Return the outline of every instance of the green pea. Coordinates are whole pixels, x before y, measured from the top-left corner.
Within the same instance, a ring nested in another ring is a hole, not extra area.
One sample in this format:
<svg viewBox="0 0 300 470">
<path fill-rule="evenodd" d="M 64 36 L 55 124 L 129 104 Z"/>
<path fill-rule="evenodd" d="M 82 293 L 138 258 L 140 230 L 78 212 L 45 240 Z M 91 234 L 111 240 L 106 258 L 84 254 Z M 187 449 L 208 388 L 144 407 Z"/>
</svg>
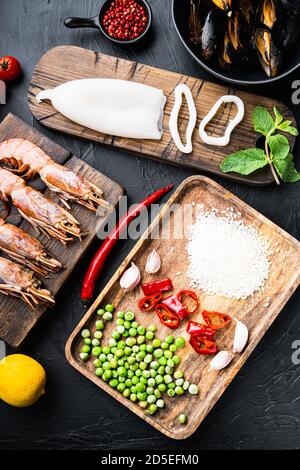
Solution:
<svg viewBox="0 0 300 470">
<path fill-rule="evenodd" d="M 124 313 L 123 311 L 118 311 L 117 314 L 117 318 L 119 319 L 123 319 L 125 314 Z"/>
<path fill-rule="evenodd" d="M 166 350 L 169 348 L 168 342 L 167 344 L 164 340 L 161 344 L 161 349 Z"/>
<path fill-rule="evenodd" d="M 140 334 L 137 338 L 137 343 L 139 344 L 143 344 L 145 341 L 145 336 L 141 335 Z"/>
<path fill-rule="evenodd" d="M 145 333 L 145 329 L 144 327 L 140 325 L 140 326 L 137 327 L 137 331 L 139 335 L 144 335 Z"/>
<path fill-rule="evenodd" d="M 140 400 L 139 405 L 142 409 L 146 409 L 148 405 L 147 401 L 141 401 Z"/>
<path fill-rule="evenodd" d="M 106 311 L 103 315 L 103 319 L 107 321 L 111 321 L 113 318 L 113 316 L 111 312 Z"/>
<path fill-rule="evenodd" d="M 175 389 L 175 393 L 178 395 L 183 395 L 184 393 L 184 391 L 182 387 L 180 386 L 176 386 Z"/>
<path fill-rule="evenodd" d="M 125 320 L 130 322 L 134 320 L 135 316 L 133 312 L 129 311 L 127 312 L 126 312 L 124 316 Z"/>
<path fill-rule="evenodd" d="M 157 371 L 159 373 L 157 374 L 164 375 L 165 373 L 165 367 L 164 366 L 160 366 Z"/>
<path fill-rule="evenodd" d="M 116 370 L 112 370 L 112 377 L 118 379 L 119 383 L 121 380 L 123 383 L 124 379 L 123 381 L 124 378 L 123 377 L 119 377 Z"/>
<path fill-rule="evenodd" d="M 137 321 L 133 321 L 131 326 L 136 329 L 139 327 L 139 323 Z"/>
<path fill-rule="evenodd" d="M 174 368 L 174 363 L 172 359 L 168 359 L 167 362 L 167 366 L 171 368 Z"/>
<path fill-rule="evenodd" d="M 107 361 L 103 363 L 102 366 L 104 370 L 112 369 L 111 368 L 110 363 Z"/>
<path fill-rule="evenodd" d="M 150 377 L 150 371 L 148 370 L 144 370 L 142 373 L 143 377 L 147 378 L 146 379 Z"/>
<path fill-rule="evenodd" d="M 159 384 L 164 382 L 164 379 L 162 375 L 157 375 L 155 378 L 156 384 Z"/>
<path fill-rule="evenodd" d="M 158 384 L 158 390 L 163 393 L 164 392 L 167 390 L 167 387 L 165 383 L 162 383 Z"/>
<path fill-rule="evenodd" d="M 157 387 L 154 391 L 154 396 L 155 394 L 156 398 L 161 398 L 162 395 L 159 389 Z"/>
<path fill-rule="evenodd" d="M 124 320 L 123 319 L 119 319 L 119 317 L 116 321 L 116 325 L 119 326 L 124 326 Z"/>
<path fill-rule="evenodd" d="M 134 372 L 133 371 L 129 369 L 127 372 L 127 374 L 128 378 L 132 378 L 134 376 Z"/>
<path fill-rule="evenodd" d="M 115 352 L 115 356 L 118 358 L 122 358 L 124 355 L 124 350 L 122 349 L 117 349 Z"/>
<path fill-rule="evenodd" d="M 138 383 L 137 383 L 136 387 L 138 392 L 145 392 L 146 389 L 145 384 L 144 384 L 140 382 Z"/>
<path fill-rule="evenodd" d="M 95 347 L 93 347 L 92 351 L 92 355 L 95 356 L 99 356 L 101 352 L 101 348 L 97 346 Z"/>
<path fill-rule="evenodd" d="M 165 404 L 164 400 L 163 399 L 159 399 L 158 401 L 157 399 L 156 406 L 159 408 L 163 408 Z"/>
<path fill-rule="evenodd" d="M 146 344 L 141 344 L 140 347 L 140 351 L 146 351 Z"/>
<path fill-rule="evenodd" d="M 146 348 L 147 352 L 152 353 L 154 349 L 152 344 L 147 344 Z"/>
<path fill-rule="evenodd" d="M 146 368 L 147 370 L 147 364 L 143 361 L 141 361 L 139 365 L 139 367 L 143 372 Z"/>
<path fill-rule="evenodd" d="M 161 340 L 157 339 L 154 339 L 152 345 L 153 343 L 153 346 L 155 349 L 160 347 L 161 345 Z"/>
<path fill-rule="evenodd" d="M 140 350 L 139 346 L 135 344 L 134 344 L 132 348 L 132 352 L 134 353 L 138 353 Z"/>
<path fill-rule="evenodd" d="M 81 336 L 84 338 L 90 337 L 91 333 L 90 333 L 89 329 L 83 329 L 81 332 Z"/>
<path fill-rule="evenodd" d="M 190 394 L 194 395 L 198 394 L 198 386 L 196 384 L 192 384 L 188 387 L 190 388 L 188 389 Z"/>
<path fill-rule="evenodd" d="M 123 337 L 127 338 L 129 335 L 128 331 L 126 329 L 124 333 L 123 332 Z"/>
<path fill-rule="evenodd" d="M 151 369 L 150 372 L 150 376 L 152 377 L 156 377 L 157 373 L 157 371 L 153 369 Z"/>
<path fill-rule="evenodd" d="M 110 338 L 108 342 L 110 347 L 111 347 L 111 348 L 116 346 L 117 345 L 117 341 L 113 338 Z"/>
<path fill-rule="evenodd" d="M 172 382 L 172 377 L 170 375 L 166 375 L 165 374 L 164 379 L 165 384 L 168 384 Z"/>
<path fill-rule="evenodd" d="M 81 352 L 84 353 L 89 353 L 91 349 L 89 345 L 83 345 L 81 349 Z"/>
<path fill-rule="evenodd" d="M 121 335 L 124 333 L 125 329 L 126 328 L 122 325 L 118 325 L 117 328 L 117 332 Z"/>
<path fill-rule="evenodd" d="M 175 343 L 178 348 L 183 348 L 185 345 L 185 340 L 184 338 L 179 336 L 179 338 L 178 336 L 175 340 Z"/>
<path fill-rule="evenodd" d="M 146 379 L 143 375 L 140 377 L 139 376 L 140 383 L 144 383 L 142 384 L 146 385 L 148 381 L 147 377 Z"/>
<path fill-rule="evenodd" d="M 112 369 L 116 369 L 118 364 L 117 365 L 117 360 L 115 358 L 111 358 L 113 359 L 110 359 L 109 363 Z"/>
<path fill-rule="evenodd" d="M 141 401 L 146 401 L 147 399 L 147 393 L 145 392 L 138 392 L 137 395 L 138 400 Z"/>
<path fill-rule="evenodd" d="M 148 385 L 152 387 L 154 387 L 156 382 L 155 383 L 155 379 L 153 378 L 149 378 L 148 381 Z"/>
<path fill-rule="evenodd" d="M 131 389 L 127 388 L 123 391 L 123 395 L 125 398 L 129 398 L 130 394 L 130 390 Z"/>
<path fill-rule="evenodd" d="M 84 344 L 87 345 L 91 345 L 92 344 L 92 340 L 89 338 L 84 338 Z"/>
<path fill-rule="evenodd" d="M 175 390 L 173 389 L 168 389 L 167 392 L 168 396 L 171 397 L 175 396 Z"/>
<path fill-rule="evenodd" d="M 146 335 L 146 339 L 151 340 L 154 338 L 154 333 L 151 331 L 147 331 L 145 337 Z"/>
<path fill-rule="evenodd" d="M 103 335 L 102 331 L 97 331 L 99 330 L 95 331 L 94 336 L 94 338 L 99 340 L 102 339 Z"/>
<path fill-rule="evenodd" d="M 175 387 L 176 387 L 174 382 L 170 382 L 172 383 L 168 383 L 167 386 L 168 389 L 175 389 Z"/>
<path fill-rule="evenodd" d="M 129 335 L 132 336 L 136 336 L 137 334 L 137 330 L 136 329 L 131 327 L 129 330 Z"/>
<path fill-rule="evenodd" d="M 117 389 L 119 392 L 123 392 L 124 391 L 126 387 L 124 383 L 119 383 L 117 387 Z"/>
<path fill-rule="evenodd" d="M 111 335 L 114 340 L 116 340 L 120 339 L 120 333 L 117 331 L 113 331 Z"/>
<path fill-rule="evenodd" d="M 107 360 L 109 361 L 113 359 L 114 357 L 112 353 L 109 353 L 107 356 Z"/>
<path fill-rule="evenodd" d="M 154 324 L 150 324 L 147 328 L 147 330 L 152 332 L 156 332 L 157 329 L 155 325 Z"/>
<path fill-rule="evenodd" d="M 125 345 L 124 352 L 125 356 L 130 356 L 130 355 L 132 351 L 132 349 L 130 347 L 126 346 Z M 125 342 L 124 344 L 126 344 Z M 119 343 L 118 344 L 119 346 Z"/>
<path fill-rule="evenodd" d="M 154 360 L 154 361 L 151 362 L 150 365 L 151 368 L 157 370 L 159 367 L 159 362 Z"/>
<path fill-rule="evenodd" d="M 180 414 L 178 417 L 179 423 L 183 425 L 186 424 L 187 420 L 187 416 L 184 414 Z"/>
<path fill-rule="evenodd" d="M 146 354 L 145 359 L 144 357 L 144 361 L 146 364 L 150 364 L 151 363 L 153 358 L 152 354 Z"/>
<path fill-rule="evenodd" d="M 169 344 L 173 343 L 175 339 L 173 335 L 169 335 L 165 338 L 165 342 L 167 342 Z"/>
<path fill-rule="evenodd" d="M 166 374 L 167 374 L 172 376 L 174 373 L 174 368 L 172 368 L 168 366 L 166 366 L 165 369 Z"/>
<path fill-rule="evenodd" d="M 110 347 L 104 346 L 103 349 L 103 353 L 107 355 L 108 354 L 111 352 Z"/>
<path fill-rule="evenodd" d="M 133 356 L 129 356 L 127 359 L 128 364 L 130 364 L 131 365 L 135 363 L 135 358 Z"/>
<path fill-rule="evenodd" d="M 173 357 L 173 353 L 169 350 L 165 350 L 164 353 L 164 354 L 167 359 L 171 359 Z"/>
<path fill-rule="evenodd" d="M 112 304 L 108 304 L 105 306 L 105 310 L 108 312 L 113 313 L 115 309 L 115 308 Z"/>
<path fill-rule="evenodd" d="M 142 375 L 142 371 L 139 369 L 138 368 L 135 372 L 135 374 L 138 378 L 139 377 Z"/>
<path fill-rule="evenodd" d="M 105 362 L 107 358 L 106 354 L 102 353 L 101 353 L 99 357 L 99 358 L 101 362 Z"/>
<path fill-rule="evenodd" d="M 133 385 L 137 385 L 139 383 L 139 379 L 136 375 L 132 377 L 132 381 Z"/>
<path fill-rule="evenodd" d="M 104 322 L 101 320 L 97 320 L 95 323 L 96 329 L 99 330 L 103 330 L 104 328 Z"/>
<path fill-rule="evenodd" d="M 87 353 L 81 352 L 79 355 L 81 360 L 83 361 L 87 361 L 89 358 L 89 354 Z"/>
<path fill-rule="evenodd" d="M 134 385 L 130 387 L 130 389 L 131 393 L 137 394 L 135 393 L 137 393 L 136 386 Z"/>
<path fill-rule="evenodd" d="M 185 391 L 188 390 L 190 384 L 189 381 L 184 381 L 183 386 L 182 386 Z"/>
<path fill-rule="evenodd" d="M 184 375 L 182 371 L 181 370 L 177 370 L 174 374 L 174 378 L 177 379 L 183 378 Z"/>
<path fill-rule="evenodd" d="M 179 387 L 183 386 L 184 382 L 184 379 L 182 378 L 178 378 L 180 379 L 176 379 L 175 382 L 176 386 L 181 386 Z"/>
<path fill-rule="evenodd" d="M 178 365 L 180 362 L 180 357 L 176 355 L 173 355 L 172 359 L 175 365 Z"/>
<path fill-rule="evenodd" d="M 159 358 L 163 356 L 163 350 L 159 348 L 157 349 L 155 349 L 153 353 L 154 357 Z"/>
<path fill-rule="evenodd" d="M 131 322 L 125 320 L 124 323 L 124 327 L 127 331 L 128 330 L 131 328 Z"/>
<path fill-rule="evenodd" d="M 113 388 L 116 388 L 118 384 L 118 380 L 116 379 L 112 379 L 109 381 L 109 385 Z"/>
<path fill-rule="evenodd" d="M 131 393 L 130 397 L 130 401 L 135 402 L 137 401 L 137 395 L 135 393 Z"/>
<path fill-rule="evenodd" d="M 147 408 L 146 412 L 150 415 L 152 415 L 156 413 L 157 409 L 157 405 L 155 404 L 149 404 L 151 405 Z"/>
<path fill-rule="evenodd" d="M 177 348 L 176 344 L 172 344 L 169 346 L 169 350 L 174 353 L 175 352 L 178 350 L 178 346 Z"/>
<path fill-rule="evenodd" d="M 126 345 L 132 347 L 135 343 L 136 345 L 136 339 L 131 337 L 128 337 L 126 340 Z"/>
<path fill-rule="evenodd" d="M 98 358 L 94 360 L 93 363 L 94 367 L 95 367 L 97 368 L 102 366 L 102 363 L 99 358 Z"/>
<path fill-rule="evenodd" d="M 159 359 L 159 361 L 158 361 L 160 365 L 165 366 L 167 365 L 167 358 L 165 356 L 161 356 Z"/>
<path fill-rule="evenodd" d="M 104 370 L 103 374 L 106 380 L 107 378 L 107 380 L 111 379 L 112 375 L 112 371 L 110 370 Z"/>
<path fill-rule="evenodd" d="M 101 377 L 104 372 L 102 367 L 97 367 L 99 368 L 96 368 L 95 372 L 96 376 Z"/>
<path fill-rule="evenodd" d="M 151 404 L 155 403 L 157 399 L 156 399 L 155 395 L 151 394 L 152 395 L 148 395 L 147 400 L 148 403 Z"/>
<path fill-rule="evenodd" d="M 117 372 L 119 376 L 125 377 L 127 374 L 127 373 L 126 369 L 122 366 L 121 366 L 117 368 Z"/>
<path fill-rule="evenodd" d="M 102 309 L 98 309 L 97 311 L 97 315 L 102 316 L 105 312 L 105 310 L 101 308 Z"/>
<path fill-rule="evenodd" d="M 147 394 L 150 395 L 154 393 L 154 387 L 150 386 L 148 386 L 146 390 Z"/>
</svg>

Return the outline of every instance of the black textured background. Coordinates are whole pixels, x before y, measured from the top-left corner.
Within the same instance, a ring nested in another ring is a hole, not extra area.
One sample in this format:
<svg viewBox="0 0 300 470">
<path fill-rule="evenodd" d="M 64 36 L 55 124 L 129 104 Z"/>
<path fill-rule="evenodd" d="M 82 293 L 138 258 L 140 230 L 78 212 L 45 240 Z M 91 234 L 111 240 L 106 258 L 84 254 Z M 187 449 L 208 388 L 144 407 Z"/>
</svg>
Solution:
<svg viewBox="0 0 300 470">
<path fill-rule="evenodd" d="M 46 315 L 26 343 L 21 352 L 33 356 L 45 366 L 48 376 L 47 394 L 33 408 L 21 410 L 11 408 L 0 402 L 0 449 L 113 449 L 243 449 L 256 448 L 281 449 L 300 448 L 300 391 L 299 368 L 291 363 L 292 341 L 300 338 L 300 294 L 296 293 L 275 322 L 241 371 L 195 434 L 188 440 L 179 442 L 166 438 L 80 375 L 67 364 L 64 354 L 64 343 L 84 312 L 79 299 L 80 287 L 89 259 L 87 255 L 57 300 L 57 307 Z M 208 77 L 190 58 L 180 42 L 172 25 L 170 0 L 150 0 L 154 14 L 153 37 L 149 45 L 142 49 L 122 49 L 113 46 L 95 30 L 67 30 L 62 21 L 67 16 L 93 16 L 97 13 L 98 2 L 94 0 L 0 0 L 0 55 L 9 54 L 17 56 L 23 65 L 24 77 L 19 83 L 10 87 L 7 106 L 0 106 L 1 121 L 8 112 L 12 112 L 40 129 L 30 114 L 27 103 L 27 90 L 34 65 L 44 52 L 59 44 L 73 44 L 187 74 L 203 77 Z M 155 189 L 170 182 L 176 186 L 193 172 L 131 156 L 125 153 L 43 130 L 51 138 L 123 185 L 132 203 L 138 201 Z M 299 184 L 260 188 L 247 187 L 216 178 L 221 184 L 283 228 L 299 239 L 300 223 Z M 132 247 L 134 242 L 121 242 L 110 258 L 98 288 L 102 288 Z M 273 86 L 256 88 L 256 92 L 281 99 L 290 104 L 292 81 L 298 78 L 296 74 Z M 300 108 L 294 107 L 295 114 L 300 118 Z"/>
</svg>

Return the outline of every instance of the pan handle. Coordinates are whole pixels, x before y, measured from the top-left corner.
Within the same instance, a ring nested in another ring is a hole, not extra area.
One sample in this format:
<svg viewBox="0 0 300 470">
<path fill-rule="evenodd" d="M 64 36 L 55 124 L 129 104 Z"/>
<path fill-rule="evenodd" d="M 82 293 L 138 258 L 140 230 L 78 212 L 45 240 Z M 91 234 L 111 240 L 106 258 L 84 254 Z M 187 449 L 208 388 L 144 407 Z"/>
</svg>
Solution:
<svg viewBox="0 0 300 470">
<path fill-rule="evenodd" d="M 73 17 L 69 17 L 64 20 L 64 25 L 69 28 L 95 28 L 99 29 L 100 25 L 99 22 L 99 18 L 97 15 L 96 17 L 88 18 Z"/>
</svg>

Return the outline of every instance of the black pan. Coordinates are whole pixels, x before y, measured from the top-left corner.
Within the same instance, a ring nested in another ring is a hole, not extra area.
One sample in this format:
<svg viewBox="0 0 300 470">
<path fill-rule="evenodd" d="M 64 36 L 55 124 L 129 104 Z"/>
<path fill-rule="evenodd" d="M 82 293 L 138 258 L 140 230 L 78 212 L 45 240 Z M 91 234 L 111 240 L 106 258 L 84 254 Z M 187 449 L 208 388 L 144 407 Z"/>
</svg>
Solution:
<svg viewBox="0 0 300 470">
<path fill-rule="evenodd" d="M 183 44 L 187 50 L 200 66 L 213 75 L 218 78 L 237 85 L 261 85 L 274 82 L 285 77 L 297 69 L 300 65 L 300 44 L 297 43 L 286 55 L 280 74 L 276 77 L 270 78 L 264 72 L 259 63 L 251 69 L 247 69 L 236 71 L 224 70 L 220 65 L 217 60 L 208 62 L 202 61 L 199 51 L 199 47 L 194 45 L 189 41 L 188 26 L 189 10 L 190 0 L 172 0 L 172 11 L 175 28 Z"/>
</svg>

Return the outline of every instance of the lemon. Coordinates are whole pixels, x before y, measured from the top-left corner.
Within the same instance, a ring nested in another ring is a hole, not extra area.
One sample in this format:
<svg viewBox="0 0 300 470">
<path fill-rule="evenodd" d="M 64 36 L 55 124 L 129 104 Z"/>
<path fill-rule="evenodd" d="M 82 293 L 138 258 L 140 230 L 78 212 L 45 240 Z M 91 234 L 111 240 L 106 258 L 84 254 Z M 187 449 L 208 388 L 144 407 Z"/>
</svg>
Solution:
<svg viewBox="0 0 300 470">
<path fill-rule="evenodd" d="M 9 404 L 16 407 L 28 407 L 35 403 L 45 392 L 46 374 L 44 368 L 35 360 L 27 356 L 20 354 L 14 354 L 3 358 L 0 362 L 0 399 Z"/>
</svg>

